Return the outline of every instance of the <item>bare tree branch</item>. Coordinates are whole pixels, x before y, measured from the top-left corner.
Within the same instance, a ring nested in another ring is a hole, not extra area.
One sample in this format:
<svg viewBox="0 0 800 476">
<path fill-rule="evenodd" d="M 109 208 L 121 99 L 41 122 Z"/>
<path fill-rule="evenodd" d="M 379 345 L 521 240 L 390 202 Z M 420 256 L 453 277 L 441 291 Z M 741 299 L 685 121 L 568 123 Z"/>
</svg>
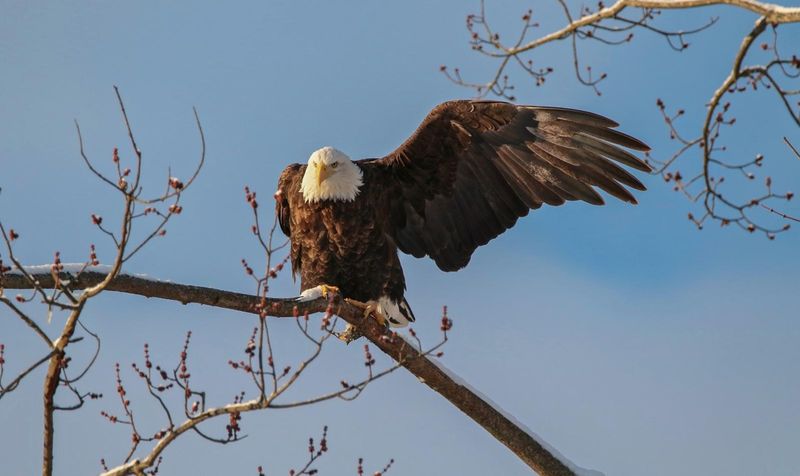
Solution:
<svg viewBox="0 0 800 476">
<path fill-rule="evenodd" d="M 65 269 L 57 250 L 52 264 L 40 268 L 41 274 L 50 276 L 43 282 L 27 272 L 14 255 L 13 244 L 20 236 L 12 228 L 7 231 L 0 223 L 0 232 L 13 268 L 0 261 L 0 303 L 9 308 L 38 335 L 46 342 L 49 352 L 47 357 L 34 363 L 1 392 L 0 396 L 15 389 L 32 370 L 47 362 L 43 388 L 43 439 L 42 476 L 50 476 L 53 472 L 54 436 L 54 411 L 59 410 L 73 410 L 82 407 L 85 398 L 99 398 L 99 394 L 79 391 L 74 385 L 93 366 L 99 351 L 99 338 L 83 326 L 80 319 L 87 302 L 104 291 L 120 272 L 125 261 L 156 236 L 163 236 L 165 225 L 173 215 L 181 213 L 182 207 L 178 205 L 181 194 L 193 182 L 204 162 L 205 144 L 202 127 L 195 110 L 195 117 L 201 140 L 201 157 L 197 168 L 186 184 L 174 177 L 169 177 L 165 194 L 149 199 L 143 198 L 140 185 L 142 166 L 142 153 L 136 142 L 121 95 L 115 86 L 117 100 L 135 158 L 133 169 L 121 167 L 118 149 L 114 149 L 112 160 L 116 169 L 116 181 L 109 178 L 93 165 L 86 152 L 79 126 L 76 121 L 81 157 L 91 172 L 114 189 L 121 196 L 122 212 L 117 235 L 102 225 L 102 217 L 92 214 L 92 221 L 101 231 L 112 238 L 115 246 L 115 255 L 112 266 L 105 267 L 103 275 L 89 285 L 78 288 L 68 287 L 69 281 L 61 279 Z M 34 290 L 30 297 L 16 295 L 16 302 L 28 303 L 38 296 L 47 307 L 49 320 L 53 307 L 69 312 L 57 339 L 52 340 L 35 321 L 5 295 L 6 278 L 10 273 L 26 281 L 26 288 Z M 74 335 L 79 326 L 96 339 L 97 346 L 94 357 L 76 377 L 70 379 L 67 370 L 71 357 L 67 355 L 67 346 L 79 340 Z M 158 215 L 161 220 L 152 232 L 138 243 L 130 241 L 134 219 L 150 214 Z M 55 405 L 56 392 L 63 386 L 78 400 L 68 406 Z M 90 245 L 90 261 L 69 269 L 78 277 L 91 265 L 98 265 L 94 245 Z M 151 205 L 139 215 L 135 211 L 137 204 Z M 170 205 L 167 212 L 158 211 L 158 205 Z M 73 294 L 75 288 L 83 292 Z"/>
<path fill-rule="evenodd" d="M 448 400 L 505 445 L 529 466 L 541 475 L 573 475 L 573 471 L 517 423 L 463 383 L 456 380 L 431 359 L 421 356 L 419 351 L 403 339 L 394 336 L 373 319 L 365 318 L 363 310 L 336 296 L 333 305 L 334 312 L 359 330 L 366 338 L 428 386 Z M 299 315 L 325 312 L 330 304 L 326 299 L 304 302 L 283 298 L 268 298 L 205 287 L 153 280 L 126 274 L 119 274 L 107 283 L 105 290 L 178 301 L 184 304 L 193 303 L 257 314 L 263 312 L 272 317 L 295 317 Z M 110 275 L 88 269 L 76 277 L 67 273 L 59 277 L 74 289 L 89 288 L 106 279 Z M 224 412 L 243 411 L 260 404 L 255 400 L 210 410 L 202 419 L 210 418 Z M 5 287 L 11 289 L 30 289 L 30 283 L 20 274 L 14 271 L 5 274 Z M 31 273 L 45 287 L 53 284 L 54 278 L 48 273 Z M 142 465 L 143 461 L 128 462 L 126 468 L 115 468 L 109 474 L 123 474 L 137 464 Z M 189 428 L 182 425 L 175 428 L 168 438 L 172 439 Z M 147 464 L 154 464 L 159 452 L 154 452 Z M 165 440 L 161 440 L 155 448 L 168 444 Z"/>
<path fill-rule="evenodd" d="M 784 141 L 798 159 L 800 159 L 800 153 L 788 139 L 789 138 L 784 137 L 783 139 Z"/>
<path fill-rule="evenodd" d="M 700 26 L 681 30 L 671 30 L 657 27 L 654 23 L 664 10 L 675 10 L 717 5 L 726 5 L 750 11 L 760 15 L 751 30 L 745 34 L 733 57 L 731 69 L 704 106 L 703 124 L 697 134 L 688 138 L 677 129 L 676 121 L 684 115 L 684 108 L 673 114 L 667 114 L 663 100 L 659 99 L 657 105 L 668 127 L 670 138 L 679 142 L 678 150 L 667 158 L 647 157 L 657 175 L 674 184 L 673 189 L 684 194 L 692 202 L 701 204 L 703 208 L 698 216 L 689 212 L 688 217 L 701 230 L 707 221 L 716 221 L 723 226 L 734 225 L 748 232 L 760 232 L 770 239 L 790 229 L 790 223 L 776 224 L 762 222 L 763 211 L 793 222 L 792 216 L 774 210 L 771 202 L 792 200 L 793 192 L 777 193 L 773 191 L 771 178 L 766 177 L 766 187 L 749 198 L 741 199 L 723 185 L 727 174 L 738 171 L 746 181 L 755 178 L 754 168 L 763 166 L 763 155 L 744 163 L 732 163 L 725 155 L 727 148 L 721 140 L 722 131 L 733 126 L 737 119 L 731 116 L 731 96 L 738 93 L 761 90 L 773 91 L 788 113 L 791 120 L 800 127 L 800 103 L 795 104 L 800 88 L 792 87 L 800 78 L 800 59 L 797 54 L 789 56 L 781 54 L 778 43 L 778 27 L 783 24 L 800 23 L 800 7 L 789 7 L 749 0 L 619 0 L 608 6 L 601 0 L 595 10 L 582 6 L 578 15 L 573 15 L 566 0 L 554 0 L 562 7 L 566 25 L 548 34 L 529 39 L 530 31 L 537 26 L 529 9 L 522 17 L 521 33 L 510 40 L 501 40 L 501 34 L 491 27 L 486 12 L 485 1 L 481 0 L 479 13 L 466 17 L 472 50 L 497 61 L 496 70 L 485 83 L 464 80 L 459 70 L 442 66 L 441 71 L 454 83 L 475 90 L 479 98 L 492 94 L 513 101 L 515 86 L 509 79 L 509 65 L 517 65 L 534 80 L 535 86 L 543 86 L 553 67 L 534 67 L 533 59 L 525 59 L 521 55 L 561 40 L 570 40 L 574 72 L 579 82 L 601 95 L 598 85 L 607 78 L 606 73 L 595 74 L 590 66 L 582 66 L 577 40 L 592 40 L 611 46 L 631 42 L 635 30 L 643 30 L 662 36 L 673 50 L 682 51 L 690 46 L 687 38 L 706 30 L 716 23 L 717 17 Z M 677 167 L 678 160 L 699 150 L 699 159 L 688 174 Z M 772 57 L 762 64 L 754 63 L 757 48 Z M 767 30 L 771 32 L 772 39 L 754 47 Z"/>
<path fill-rule="evenodd" d="M 605 19 L 613 18 L 628 7 L 665 10 L 674 9 L 683 9 L 717 5 L 729 5 L 752 11 L 764 17 L 767 22 L 774 24 L 800 22 L 800 7 L 788 7 L 751 0 L 619 0 L 609 7 L 603 8 L 592 14 L 583 16 L 561 29 L 520 46 L 506 50 L 505 54 L 514 55 L 528 51 L 548 43 L 566 38 L 583 27 L 595 24 Z"/>
</svg>

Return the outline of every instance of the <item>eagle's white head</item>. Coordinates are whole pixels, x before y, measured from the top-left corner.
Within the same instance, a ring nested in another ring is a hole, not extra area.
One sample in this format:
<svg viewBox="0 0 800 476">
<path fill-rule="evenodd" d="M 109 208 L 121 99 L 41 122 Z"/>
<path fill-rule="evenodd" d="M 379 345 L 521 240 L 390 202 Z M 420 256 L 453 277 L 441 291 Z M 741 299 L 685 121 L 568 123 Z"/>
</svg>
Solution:
<svg viewBox="0 0 800 476">
<path fill-rule="evenodd" d="M 301 184 L 301 189 L 305 202 L 317 202 L 323 200 L 334 200 L 351 201 L 355 199 L 363 182 L 362 171 L 347 155 L 332 147 L 327 146 L 315 151 L 310 157 Z"/>
</svg>

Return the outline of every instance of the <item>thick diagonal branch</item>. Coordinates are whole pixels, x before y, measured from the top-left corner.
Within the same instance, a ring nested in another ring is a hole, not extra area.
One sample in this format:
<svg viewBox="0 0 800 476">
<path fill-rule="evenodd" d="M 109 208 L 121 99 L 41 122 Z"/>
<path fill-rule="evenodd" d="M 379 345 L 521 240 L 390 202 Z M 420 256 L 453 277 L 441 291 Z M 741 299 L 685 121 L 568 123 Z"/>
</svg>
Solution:
<svg viewBox="0 0 800 476">
<path fill-rule="evenodd" d="M 423 356 L 403 339 L 393 337 L 373 319 L 364 319 L 362 310 L 337 298 L 333 304 L 334 312 L 350 324 L 355 325 L 364 336 L 394 360 L 400 363 L 421 381 L 448 400 L 505 445 L 530 467 L 543 476 L 574 475 L 577 469 L 552 449 L 547 448 L 524 428 L 464 383 L 460 382 L 433 361 Z M 292 299 L 271 298 L 264 300 L 257 296 L 205 287 L 153 280 L 133 275 L 120 274 L 107 285 L 106 290 L 177 301 L 186 304 L 193 303 L 257 314 L 259 309 L 265 309 L 268 316 L 285 317 L 324 312 L 330 304 L 324 299 L 300 303 Z M 78 278 L 65 273 L 61 278 L 63 283 L 68 280 L 72 289 L 84 289 L 100 283 L 107 276 L 103 272 L 84 271 Z M 19 274 L 9 273 L 4 275 L 0 286 L 7 289 L 24 289 L 30 287 L 30 282 Z M 33 273 L 43 289 L 53 285 L 53 278 L 49 272 Z"/>
</svg>

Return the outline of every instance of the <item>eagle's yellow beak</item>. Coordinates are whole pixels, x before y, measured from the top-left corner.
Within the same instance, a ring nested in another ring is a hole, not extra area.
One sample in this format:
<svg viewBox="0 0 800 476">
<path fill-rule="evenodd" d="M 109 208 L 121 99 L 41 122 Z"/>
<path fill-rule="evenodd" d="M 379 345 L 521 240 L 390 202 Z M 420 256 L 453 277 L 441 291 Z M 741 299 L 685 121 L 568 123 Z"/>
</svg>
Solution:
<svg viewBox="0 0 800 476">
<path fill-rule="evenodd" d="M 328 178 L 334 171 L 328 167 L 324 164 L 320 163 L 317 168 L 317 185 L 320 186 L 322 182 Z"/>
</svg>

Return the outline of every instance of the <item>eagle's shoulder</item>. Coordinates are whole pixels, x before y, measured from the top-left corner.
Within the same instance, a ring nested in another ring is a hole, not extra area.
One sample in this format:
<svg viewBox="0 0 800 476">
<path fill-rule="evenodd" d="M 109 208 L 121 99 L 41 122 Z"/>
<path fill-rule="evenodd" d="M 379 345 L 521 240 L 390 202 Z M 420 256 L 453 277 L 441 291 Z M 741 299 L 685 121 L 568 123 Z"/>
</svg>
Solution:
<svg viewBox="0 0 800 476">
<path fill-rule="evenodd" d="M 379 184 L 385 185 L 385 181 L 391 179 L 391 170 L 386 162 L 376 158 L 369 158 L 353 161 L 353 163 L 361 169 L 364 184 L 368 186 Z"/>
<path fill-rule="evenodd" d="M 306 167 L 306 165 L 297 163 L 293 163 L 286 166 L 282 172 L 279 179 L 279 184 L 290 180 L 298 175 L 302 177 L 303 174 Z"/>
<path fill-rule="evenodd" d="M 284 168 L 278 180 L 278 188 L 276 192 L 277 194 L 292 195 L 300 192 L 300 185 L 307 166 L 303 164 L 293 163 Z"/>
<path fill-rule="evenodd" d="M 275 212 L 280 224 L 282 231 L 288 236 L 290 236 L 291 230 L 291 207 L 301 205 L 302 203 L 300 187 L 306 166 L 301 164 L 294 163 L 287 166 L 282 172 L 278 181 L 278 186 L 275 195 Z"/>
</svg>

